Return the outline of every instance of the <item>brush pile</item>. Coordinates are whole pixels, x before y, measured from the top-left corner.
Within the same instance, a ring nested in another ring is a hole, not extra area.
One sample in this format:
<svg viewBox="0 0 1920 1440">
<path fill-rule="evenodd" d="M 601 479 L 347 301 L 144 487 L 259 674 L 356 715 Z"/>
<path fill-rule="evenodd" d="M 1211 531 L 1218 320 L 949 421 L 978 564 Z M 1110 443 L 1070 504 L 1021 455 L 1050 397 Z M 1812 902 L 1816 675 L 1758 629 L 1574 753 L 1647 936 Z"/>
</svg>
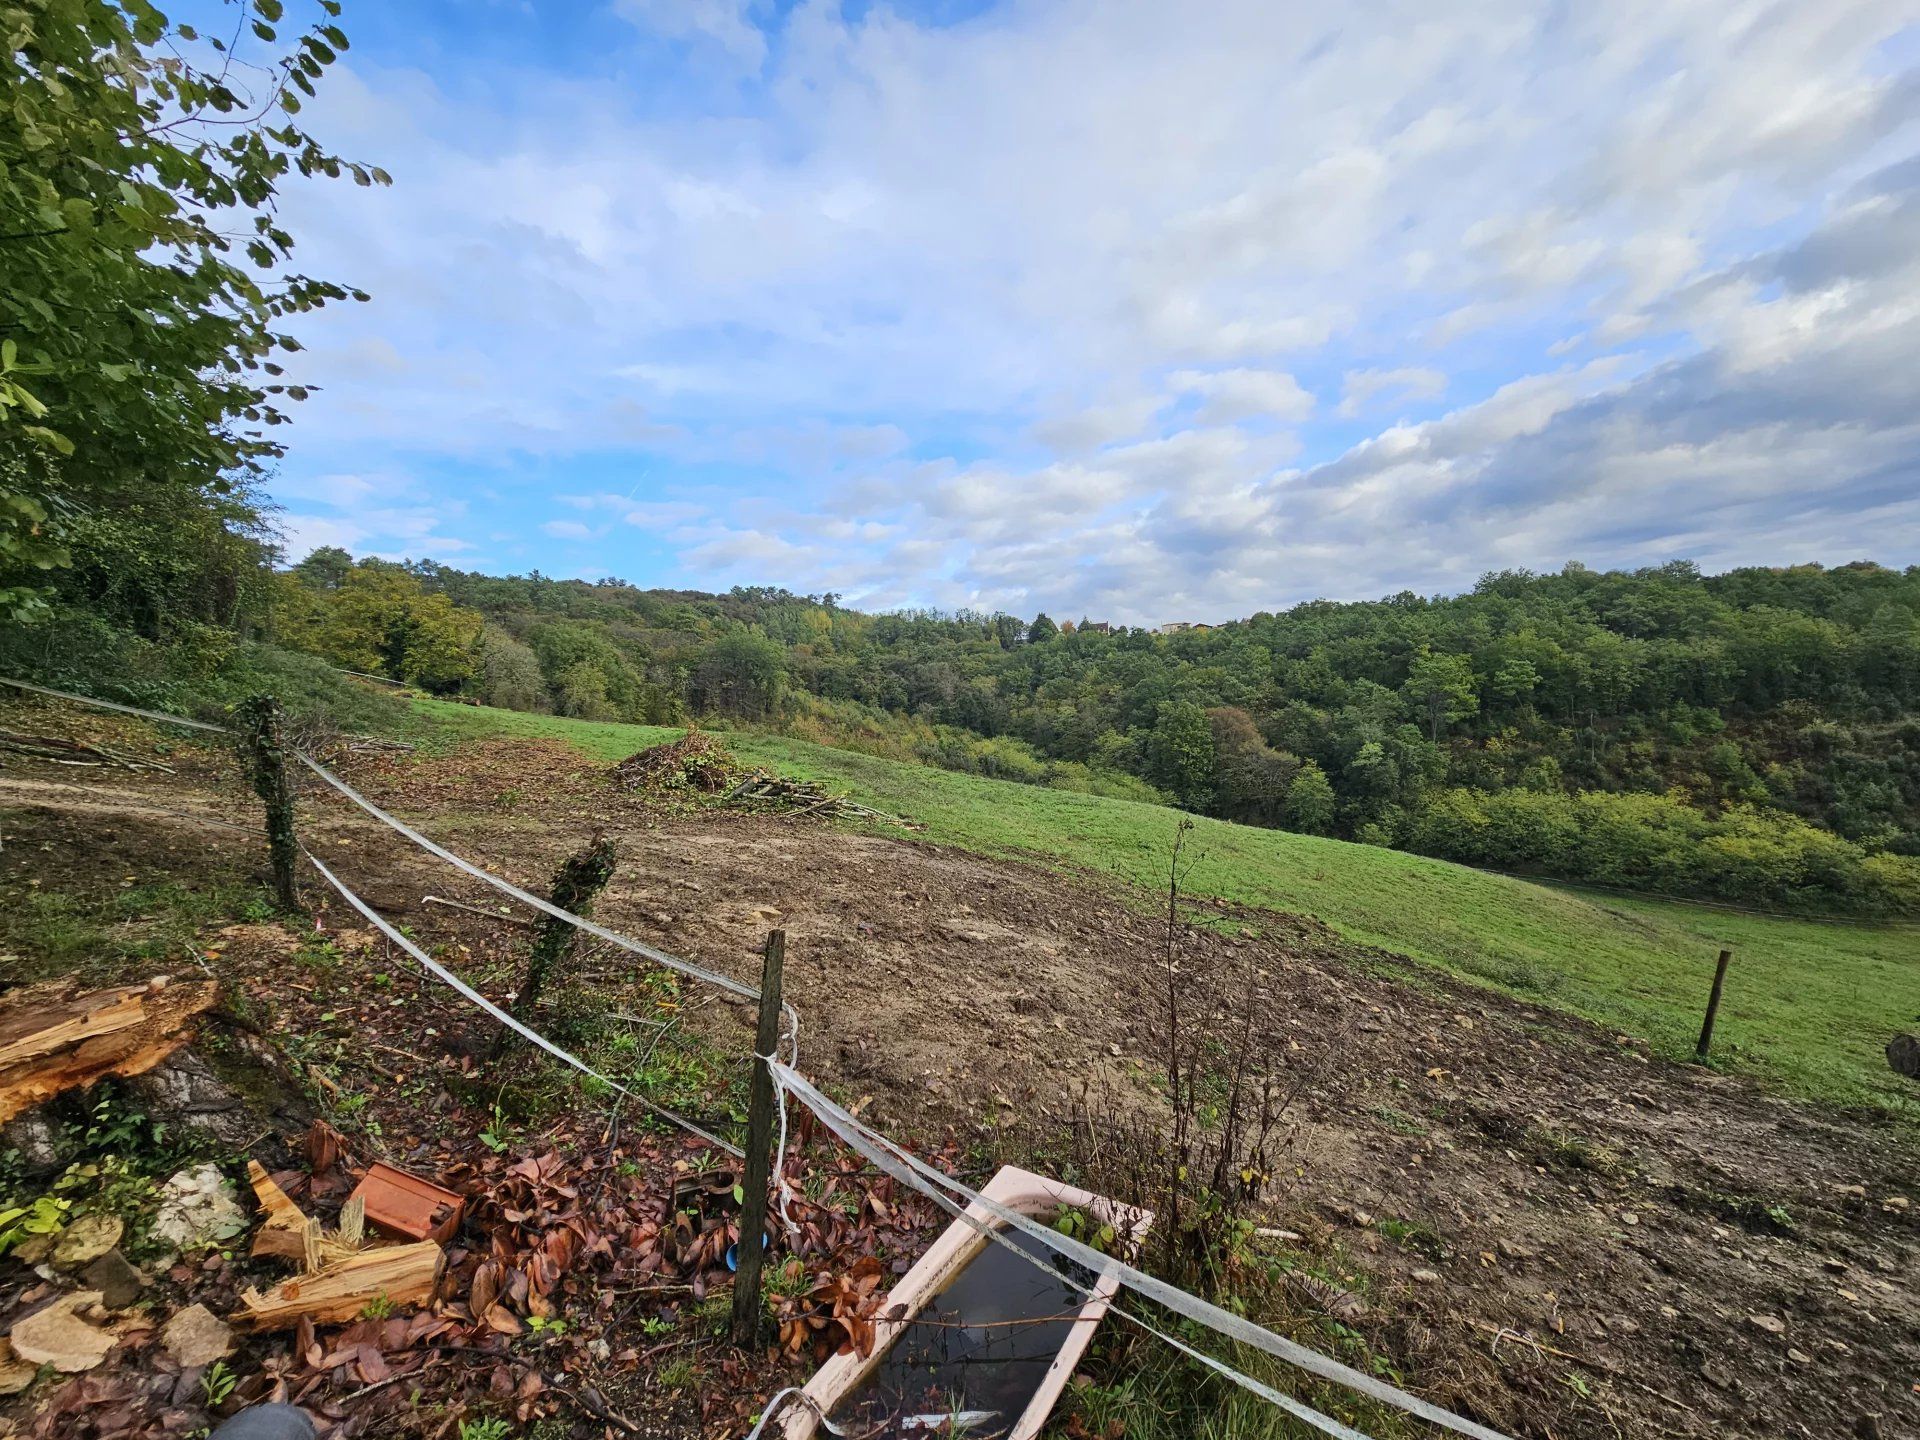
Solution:
<svg viewBox="0 0 1920 1440">
<path fill-rule="evenodd" d="M 134 771 L 152 770 L 172 774 L 172 768 L 156 761 L 132 757 L 101 744 L 59 737 L 26 734 L 0 729 L 0 751 L 85 768 L 113 767 Z"/>
<path fill-rule="evenodd" d="M 700 730 L 690 730 L 679 739 L 644 749 L 616 764 L 611 771 L 612 782 L 623 791 L 656 794 L 668 794 L 686 792 L 717 793 L 735 784 L 743 773 L 741 764 L 723 742 Z"/>
<path fill-rule="evenodd" d="M 903 819 L 854 802 L 848 797 L 830 792 L 823 783 L 780 776 L 766 770 L 753 770 L 722 797 L 722 803 L 731 807 L 761 811 L 779 811 L 791 814 L 874 820 L 909 829 L 923 828 Z"/>
</svg>

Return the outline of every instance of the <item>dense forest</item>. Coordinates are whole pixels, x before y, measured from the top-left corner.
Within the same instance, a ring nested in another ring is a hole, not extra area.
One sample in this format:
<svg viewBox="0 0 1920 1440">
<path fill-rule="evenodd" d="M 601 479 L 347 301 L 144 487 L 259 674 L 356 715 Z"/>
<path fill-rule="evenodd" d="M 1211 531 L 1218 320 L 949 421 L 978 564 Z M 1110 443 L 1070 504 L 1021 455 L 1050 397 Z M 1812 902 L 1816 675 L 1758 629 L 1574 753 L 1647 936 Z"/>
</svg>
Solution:
<svg viewBox="0 0 1920 1440">
<path fill-rule="evenodd" d="M 119 674 L 124 689 L 161 672 L 126 649 L 131 634 L 165 651 L 168 674 L 197 646 L 213 670 L 244 639 L 254 657 L 293 652 L 446 696 L 574 717 L 775 729 L 845 747 L 1024 782 L 1172 803 L 1232 820 L 1392 846 L 1494 868 L 1770 905 L 1920 910 L 1920 572 L 1862 565 L 1741 570 L 1709 577 L 1685 562 L 1634 572 L 1492 573 L 1465 595 L 1306 605 L 1170 635 L 1088 621 L 971 613 L 861 613 L 826 597 L 755 588 L 719 595 L 464 572 L 429 562 L 394 564 L 323 548 L 285 572 L 266 568 L 267 546 L 255 540 L 220 584 L 169 605 L 81 553 L 62 584 L 89 625 L 116 625 L 110 665 L 70 639 L 39 654 L 40 672 L 63 663 Z M 145 698 L 166 700 L 173 683 L 155 677 Z"/>
</svg>

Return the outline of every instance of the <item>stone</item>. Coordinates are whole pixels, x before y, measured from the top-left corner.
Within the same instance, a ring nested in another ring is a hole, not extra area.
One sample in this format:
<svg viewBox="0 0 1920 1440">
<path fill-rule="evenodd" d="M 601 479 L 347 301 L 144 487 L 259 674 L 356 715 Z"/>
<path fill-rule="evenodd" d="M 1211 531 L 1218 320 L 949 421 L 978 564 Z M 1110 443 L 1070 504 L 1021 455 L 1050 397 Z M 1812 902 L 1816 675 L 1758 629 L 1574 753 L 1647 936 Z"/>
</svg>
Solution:
<svg viewBox="0 0 1920 1440">
<path fill-rule="evenodd" d="M 1809 1364 L 1813 1361 L 1811 1356 L 1795 1348 L 1790 1347 L 1787 1352 L 1789 1360 L 1796 1364 L 1803 1365 Z"/>
<path fill-rule="evenodd" d="M 1746 1317 L 1749 1324 L 1769 1334 L 1777 1336 L 1783 1334 L 1787 1327 L 1786 1322 L 1780 1317 L 1769 1314 L 1752 1314 Z"/>
<path fill-rule="evenodd" d="M 312 1421 L 304 1411 L 290 1405 L 276 1403 L 252 1406 L 230 1418 L 214 1431 L 211 1440 L 312 1440 L 316 1432 Z"/>
<path fill-rule="evenodd" d="M 153 1070 L 132 1079 L 128 1085 L 150 1111 L 206 1133 L 231 1149 L 241 1149 L 256 1137 L 261 1129 L 245 1100 L 214 1073 L 203 1058 L 192 1049 L 182 1049 Z"/>
<path fill-rule="evenodd" d="M 103 1305 L 110 1309 L 124 1309 L 137 1301 L 147 1282 L 116 1247 L 100 1256 L 87 1266 L 82 1277 L 88 1286 L 101 1292 Z"/>
<path fill-rule="evenodd" d="M 1421 1284 L 1433 1284 L 1438 1282 L 1441 1278 L 1437 1272 L 1431 1269 L 1421 1268 L 1411 1272 L 1411 1279 L 1415 1282 Z"/>
<path fill-rule="evenodd" d="M 0 1336 L 0 1397 L 18 1394 L 32 1384 L 39 1371 L 39 1366 L 16 1356 L 9 1340 Z"/>
<path fill-rule="evenodd" d="M 156 1239 L 178 1251 L 227 1240 L 245 1231 L 250 1223 L 236 1200 L 233 1186 L 212 1163 L 207 1163 L 176 1173 L 161 1187 L 159 1208 L 152 1229 Z"/>
<path fill-rule="evenodd" d="M 72 1268 L 88 1265 L 116 1247 L 124 1232 L 124 1222 L 110 1213 L 94 1211 L 80 1216 L 61 1232 L 51 1255 L 52 1262 L 58 1266 Z"/>
<path fill-rule="evenodd" d="M 1630 1226 L 1637 1226 L 1639 1222 L 1639 1218 L 1636 1213 L 1629 1211 L 1622 1211 L 1619 1215 L 1620 1222 L 1625 1225 Z"/>
<path fill-rule="evenodd" d="M 0 1152 L 15 1151 L 15 1163 L 27 1179 L 39 1179 L 59 1171 L 63 1165 L 59 1131 L 51 1120 L 43 1112 L 31 1111 L 0 1127 Z"/>
<path fill-rule="evenodd" d="M 1896 1035 L 1885 1047 L 1886 1057 L 1891 1068 L 1897 1073 L 1909 1078 L 1920 1079 L 1920 1036 L 1904 1033 Z"/>
<path fill-rule="evenodd" d="M 1536 1258 L 1539 1253 L 1536 1249 L 1506 1238 L 1501 1238 L 1495 1244 L 1500 1255 L 1511 1260 L 1524 1260 Z"/>
<path fill-rule="evenodd" d="M 234 1346 L 234 1331 L 203 1305 L 195 1304 L 180 1310 L 169 1320 L 162 1333 L 162 1342 L 170 1355 L 184 1368 L 195 1368 L 211 1364 L 229 1354 Z"/>
<path fill-rule="evenodd" d="M 80 1318 L 76 1312 L 100 1303 L 102 1296 L 98 1291 L 75 1291 L 62 1296 L 39 1311 L 13 1324 L 10 1337 L 13 1350 L 20 1360 L 49 1365 L 64 1373 L 76 1373 L 98 1367 L 116 1342 L 114 1335 Z"/>
</svg>

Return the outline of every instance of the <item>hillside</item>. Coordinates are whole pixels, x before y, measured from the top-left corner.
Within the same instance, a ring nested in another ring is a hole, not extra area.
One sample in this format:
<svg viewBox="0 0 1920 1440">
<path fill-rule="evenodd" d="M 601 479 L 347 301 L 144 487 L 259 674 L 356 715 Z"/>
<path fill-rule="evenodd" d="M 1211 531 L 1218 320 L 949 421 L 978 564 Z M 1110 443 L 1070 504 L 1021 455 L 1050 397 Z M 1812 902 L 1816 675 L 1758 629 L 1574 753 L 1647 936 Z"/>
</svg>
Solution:
<svg viewBox="0 0 1920 1440">
<path fill-rule="evenodd" d="M 1718 947 L 1730 944 L 1737 955 L 1719 1025 L 1718 1063 L 1811 1097 L 1911 1112 L 1915 1105 L 1880 1053 L 1887 1037 L 1912 1022 L 1920 987 L 1920 929 L 1911 925 L 1805 920 L 1547 886 L 1374 847 L 1202 819 L 1195 833 L 1198 856 L 1184 883 L 1188 895 L 1256 909 L 1297 912 L 1319 919 L 1353 941 L 1421 960 L 1451 973 L 1651 1039 L 1666 1054 L 1690 1053 Z M 733 742 L 754 763 L 829 782 L 868 804 L 926 825 L 925 839 L 987 855 L 1042 859 L 1120 882 L 1144 906 L 1162 889 L 1177 812 L 1161 806 L 1015 784 L 863 755 L 778 736 L 742 733 Z M 452 735 L 557 737 L 607 763 L 679 733 L 668 728 L 587 722 L 425 700 L 417 708 Z"/>
</svg>

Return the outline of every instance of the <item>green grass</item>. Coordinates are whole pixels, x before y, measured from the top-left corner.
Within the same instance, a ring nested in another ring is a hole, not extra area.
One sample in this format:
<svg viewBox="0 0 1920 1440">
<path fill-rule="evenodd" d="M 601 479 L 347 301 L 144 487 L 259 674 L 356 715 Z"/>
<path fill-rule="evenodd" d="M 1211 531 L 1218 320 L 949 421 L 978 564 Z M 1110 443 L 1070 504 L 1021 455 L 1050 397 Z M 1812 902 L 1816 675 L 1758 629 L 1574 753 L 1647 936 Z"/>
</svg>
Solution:
<svg viewBox="0 0 1920 1440">
<path fill-rule="evenodd" d="M 1914 1085 L 1890 1072 L 1881 1049 L 1920 1015 L 1920 926 L 1770 917 L 1660 899 L 1626 898 L 1508 878 L 1390 850 L 1200 819 L 1192 840 L 1197 857 L 1183 887 L 1194 896 L 1312 915 L 1347 937 L 1648 1039 L 1667 1055 L 1690 1054 L 1719 947 L 1736 951 L 1715 1036 L 1718 1062 L 1786 1090 L 1831 1102 L 1873 1105 L 1920 1119 Z M 869 806 L 925 824 L 924 838 L 979 853 L 1064 864 L 1116 878 L 1145 895 L 1161 886 L 1178 812 L 1152 805 L 984 779 L 778 737 L 744 734 L 733 737 L 743 757 L 789 775 L 826 781 Z M 609 762 L 680 733 L 665 728 L 585 722 L 422 700 L 419 709 L 460 737 L 512 735 L 563 739 L 595 758 Z"/>
</svg>

